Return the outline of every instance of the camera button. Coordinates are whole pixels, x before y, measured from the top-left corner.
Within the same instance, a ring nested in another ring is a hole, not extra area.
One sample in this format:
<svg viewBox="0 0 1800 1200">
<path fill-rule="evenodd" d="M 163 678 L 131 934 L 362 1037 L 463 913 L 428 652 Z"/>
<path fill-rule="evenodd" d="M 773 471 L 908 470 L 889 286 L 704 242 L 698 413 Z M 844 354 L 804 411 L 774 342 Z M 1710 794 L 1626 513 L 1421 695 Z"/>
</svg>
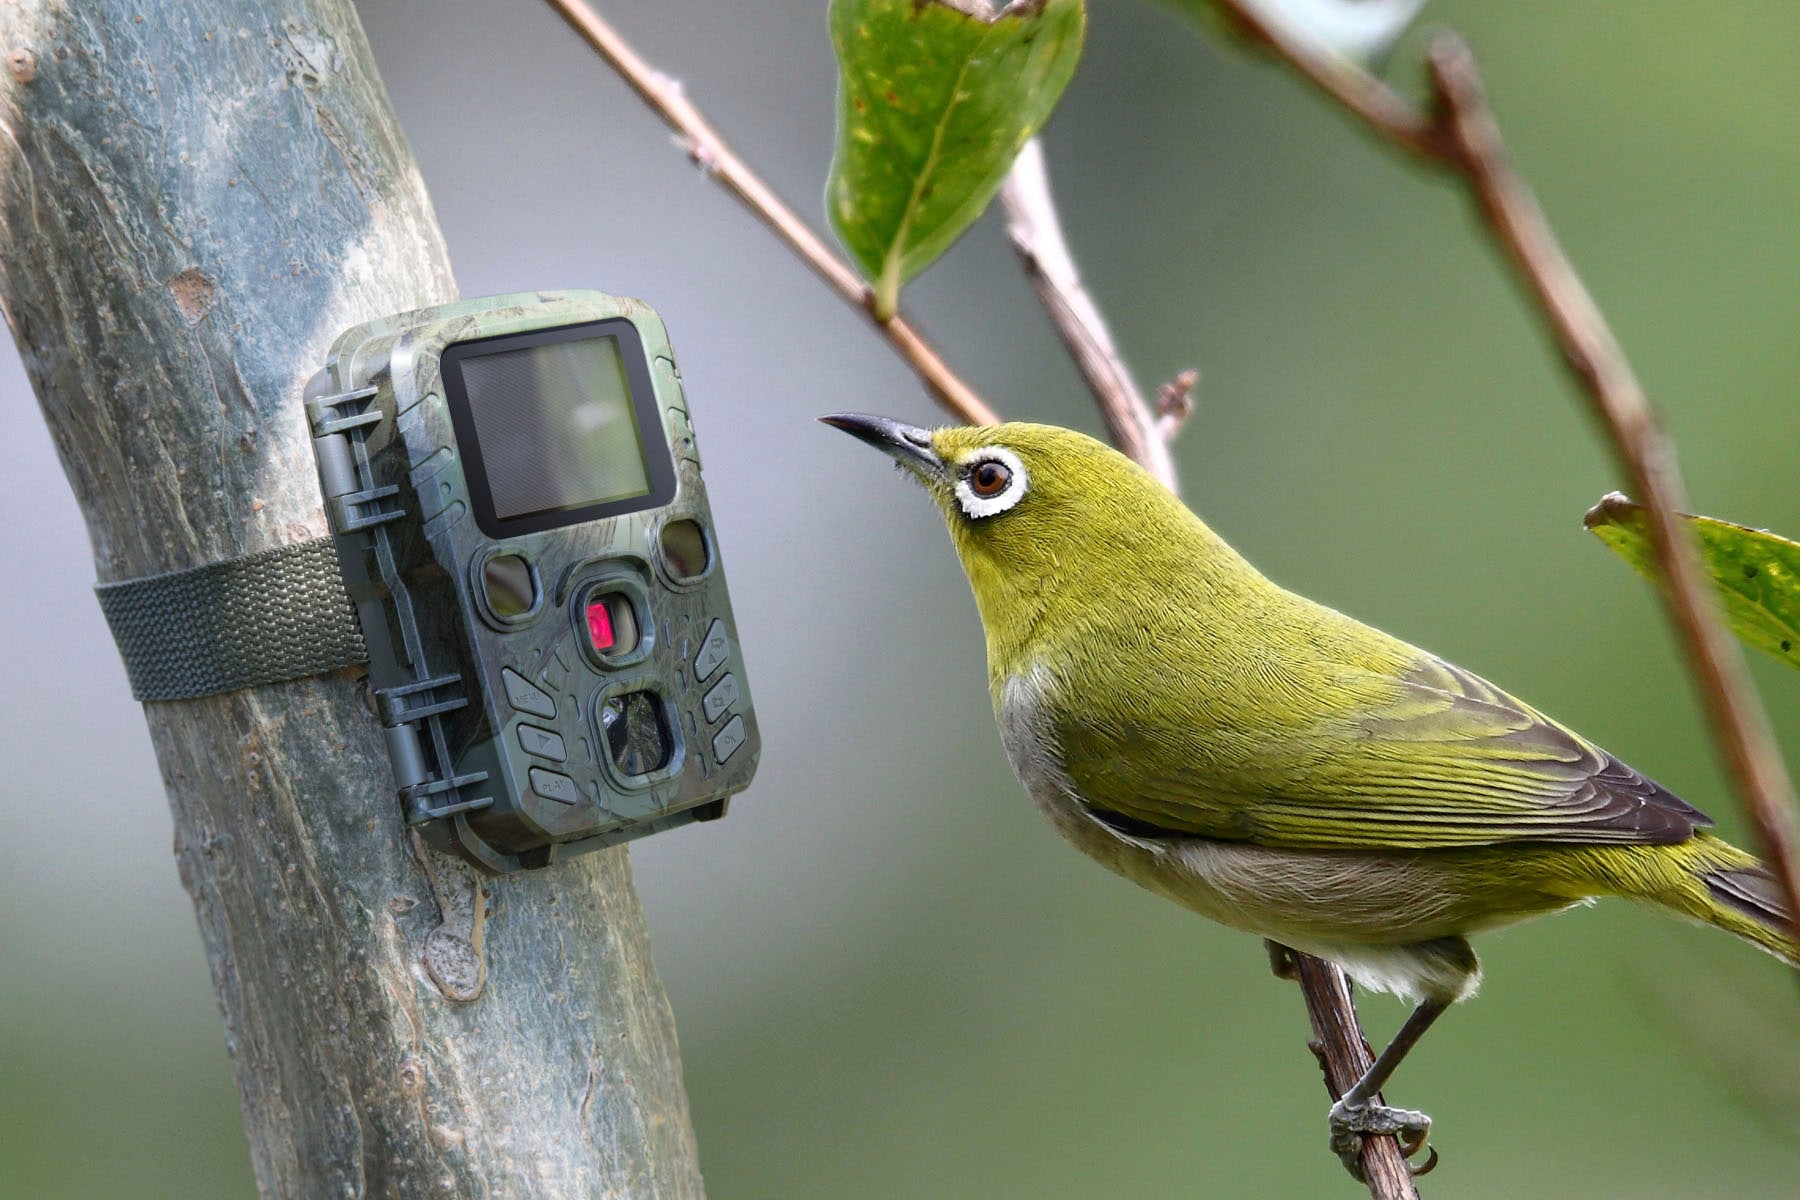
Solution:
<svg viewBox="0 0 1800 1200">
<path fill-rule="evenodd" d="M 530 782 L 533 790 L 539 795 L 552 800 L 568 804 L 577 804 L 580 800 L 580 791 L 575 781 L 569 776 L 539 768 L 532 768 L 529 772 Z"/>
<path fill-rule="evenodd" d="M 536 686 L 511 668 L 503 668 L 501 673 L 503 684 L 509 703 L 517 710 L 545 718 L 554 718 L 556 714 L 556 701 L 551 695 Z"/>
<path fill-rule="evenodd" d="M 697 679 L 703 681 L 709 678 L 723 666 L 729 657 L 729 642 L 722 620 L 714 619 L 708 628 L 702 645 L 694 661 L 693 666 Z"/>
<path fill-rule="evenodd" d="M 728 673 L 705 694 L 702 703 L 703 714 L 708 722 L 714 722 L 739 699 L 739 689 L 734 675 Z"/>
<path fill-rule="evenodd" d="M 742 716 L 734 716 L 719 732 L 713 739 L 713 748 L 716 760 L 722 764 L 746 742 L 747 734 Z"/>
<path fill-rule="evenodd" d="M 526 753 L 560 763 L 566 760 L 566 746 L 563 738 L 555 732 L 530 725 L 521 725 L 518 729 L 519 742 Z"/>
</svg>

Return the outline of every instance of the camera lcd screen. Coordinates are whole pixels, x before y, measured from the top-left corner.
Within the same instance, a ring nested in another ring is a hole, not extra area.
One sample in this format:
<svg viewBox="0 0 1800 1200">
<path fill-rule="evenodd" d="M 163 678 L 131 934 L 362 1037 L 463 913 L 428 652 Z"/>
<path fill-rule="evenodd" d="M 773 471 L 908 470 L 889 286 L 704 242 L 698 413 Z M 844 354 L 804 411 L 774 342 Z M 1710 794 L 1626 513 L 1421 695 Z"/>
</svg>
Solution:
<svg viewBox="0 0 1800 1200">
<path fill-rule="evenodd" d="M 617 338 L 595 338 L 470 357 L 462 361 L 463 380 L 496 516 L 504 520 L 538 512 L 602 503 L 647 494 L 651 485 Z"/>
<path fill-rule="evenodd" d="M 627 321 L 456 344 L 443 355 L 444 374 L 481 524 L 502 537 L 667 503 L 673 482 L 639 339 Z"/>
</svg>

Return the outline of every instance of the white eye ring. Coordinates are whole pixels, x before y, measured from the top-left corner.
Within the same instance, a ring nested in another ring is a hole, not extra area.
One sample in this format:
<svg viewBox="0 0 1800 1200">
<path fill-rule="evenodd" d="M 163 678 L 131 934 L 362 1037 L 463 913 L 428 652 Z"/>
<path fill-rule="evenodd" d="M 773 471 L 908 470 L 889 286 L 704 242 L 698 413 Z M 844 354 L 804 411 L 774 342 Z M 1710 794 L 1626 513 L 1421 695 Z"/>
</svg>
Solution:
<svg viewBox="0 0 1800 1200">
<path fill-rule="evenodd" d="M 976 451 L 958 464 L 954 486 L 955 495 L 964 514 L 973 520 L 995 516 L 1012 508 L 1022 499 L 1029 486 L 1028 474 L 1017 454 L 1003 447 L 993 446 Z M 998 462 L 1009 470 L 1011 477 L 1003 491 L 991 496 L 979 496 L 971 486 L 970 477 L 975 469 L 985 462 Z"/>
</svg>

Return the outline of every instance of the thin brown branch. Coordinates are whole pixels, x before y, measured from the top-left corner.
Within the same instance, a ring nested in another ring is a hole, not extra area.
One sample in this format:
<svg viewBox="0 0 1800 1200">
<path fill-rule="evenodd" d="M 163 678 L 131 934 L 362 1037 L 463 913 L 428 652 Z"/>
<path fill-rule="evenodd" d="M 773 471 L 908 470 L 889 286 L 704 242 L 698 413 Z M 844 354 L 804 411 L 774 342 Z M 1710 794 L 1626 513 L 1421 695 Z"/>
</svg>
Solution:
<svg viewBox="0 0 1800 1200">
<path fill-rule="evenodd" d="M 1676 514 L 1688 504 L 1674 454 L 1620 346 L 1563 250 L 1530 189 L 1510 163 L 1472 52 L 1460 36 L 1446 33 L 1437 37 L 1428 56 L 1435 108 L 1429 115 L 1345 59 L 1324 57 L 1274 28 L 1256 14 L 1253 0 L 1218 0 L 1225 11 L 1304 76 L 1391 141 L 1462 176 L 1488 227 L 1536 303 L 1648 515 L 1653 547 L 1667 584 L 1666 601 L 1720 751 L 1791 913 L 1800 916 L 1800 856 L 1796 852 L 1793 787 L 1738 647 L 1725 630 L 1689 532 Z"/>
<path fill-rule="evenodd" d="M 1257 0 L 1216 0 L 1220 12 L 1246 40 L 1267 49 L 1296 69 L 1310 83 L 1385 138 L 1422 158 L 1442 160 L 1447 155 L 1441 131 L 1426 113 L 1350 59 L 1332 53 L 1284 29 L 1279 19 L 1265 16 Z"/>
<path fill-rule="evenodd" d="M 735 197 L 786 244 L 841 297 L 861 311 L 909 365 L 940 404 L 968 424 L 995 424 L 999 418 L 908 321 L 897 315 L 883 320 L 875 315 L 869 287 L 741 159 L 685 95 L 679 83 L 651 66 L 583 0 L 546 0 L 653 110 L 676 132 L 691 159 Z"/>
<path fill-rule="evenodd" d="M 1357 1020 L 1351 989 L 1342 971 L 1326 961 L 1287 950 L 1293 974 L 1306 998 L 1313 1035 L 1312 1047 L 1318 1057 L 1328 1091 L 1335 1102 L 1360 1079 L 1374 1061 Z M 1411 1169 L 1394 1136 L 1364 1137 L 1360 1160 L 1363 1176 L 1374 1200 L 1419 1200 Z M 1385 1101 L 1378 1095 L 1374 1102 L 1381 1105 Z"/>
<path fill-rule="evenodd" d="M 1528 186 L 1510 165 L 1472 53 L 1459 36 L 1439 35 L 1429 57 L 1436 109 L 1428 114 L 1350 60 L 1327 54 L 1291 36 L 1259 13 L 1254 0 L 1216 0 L 1220 9 L 1248 38 L 1263 45 L 1376 133 L 1408 153 L 1461 175 L 1479 205 L 1488 227 L 1533 297 L 1648 513 L 1653 546 L 1668 585 L 1665 598 L 1714 734 L 1767 862 L 1778 880 L 1790 912 L 1800 919 L 1800 862 L 1796 862 L 1792 786 L 1738 648 L 1718 620 L 1715 596 L 1701 572 L 1696 549 L 1675 514 L 1687 505 L 1675 457 L 1620 346 L 1560 245 Z M 1316 1029 L 1321 1019 L 1348 1011 L 1349 998 L 1334 967 L 1316 973 L 1302 956 L 1301 987 Z"/>
<path fill-rule="evenodd" d="M 1031 141 L 1016 160 L 1000 193 L 1010 238 L 1045 309 L 1098 404 L 1114 444 L 1176 492 L 1180 490 L 1167 444 L 1191 411 L 1196 372 L 1185 371 L 1159 389 L 1158 410 L 1153 414 L 1114 346 L 1107 325 L 1081 281 L 1060 226 L 1038 142 Z M 1284 948 L 1305 998 L 1326 1083 L 1335 1102 L 1372 1063 L 1344 973 L 1334 964 Z M 1363 1176 L 1375 1200 L 1418 1200 L 1404 1153 L 1393 1136 L 1366 1136 L 1361 1153 Z"/>
<path fill-rule="evenodd" d="M 1662 432 L 1642 388 L 1599 309 L 1563 251 L 1535 197 L 1509 161 L 1472 52 L 1461 38 L 1447 33 L 1435 39 L 1428 57 L 1438 125 L 1491 231 L 1542 312 L 1649 517 L 1652 544 L 1668 585 L 1665 595 L 1717 741 L 1767 861 L 1780 885 L 1790 913 L 1800 917 L 1800 859 L 1796 859 L 1792 784 L 1738 646 L 1720 620 L 1716 593 L 1703 571 L 1693 537 L 1676 514 L 1689 507 L 1672 446 Z"/>
<path fill-rule="evenodd" d="M 1173 491 L 1180 491 L 1173 460 L 1152 412 L 1114 344 L 1103 317 L 1081 281 L 1057 215 L 1040 144 L 1032 138 L 1018 155 L 999 193 L 1010 239 L 1036 294 L 1097 403 L 1113 443 Z"/>
</svg>

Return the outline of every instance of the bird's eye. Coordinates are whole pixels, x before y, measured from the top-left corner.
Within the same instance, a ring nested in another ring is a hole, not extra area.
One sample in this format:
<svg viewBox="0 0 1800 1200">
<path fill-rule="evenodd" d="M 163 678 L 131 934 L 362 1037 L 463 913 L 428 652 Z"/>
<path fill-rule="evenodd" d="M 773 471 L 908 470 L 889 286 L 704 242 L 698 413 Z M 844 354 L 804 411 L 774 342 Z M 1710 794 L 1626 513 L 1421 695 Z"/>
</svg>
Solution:
<svg viewBox="0 0 1800 1200">
<path fill-rule="evenodd" d="M 954 486 L 956 497 L 964 515 L 973 520 L 992 517 L 1012 509 L 1025 495 L 1029 482 L 1025 465 L 1012 450 L 999 446 L 988 446 L 977 452 L 978 456 L 963 461 L 958 470 Z"/>
<path fill-rule="evenodd" d="M 1012 472 L 1005 464 L 990 459 L 977 465 L 971 473 L 969 478 L 971 490 L 977 495 L 984 498 L 990 498 L 1000 495 L 1012 481 Z"/>
</svg>

